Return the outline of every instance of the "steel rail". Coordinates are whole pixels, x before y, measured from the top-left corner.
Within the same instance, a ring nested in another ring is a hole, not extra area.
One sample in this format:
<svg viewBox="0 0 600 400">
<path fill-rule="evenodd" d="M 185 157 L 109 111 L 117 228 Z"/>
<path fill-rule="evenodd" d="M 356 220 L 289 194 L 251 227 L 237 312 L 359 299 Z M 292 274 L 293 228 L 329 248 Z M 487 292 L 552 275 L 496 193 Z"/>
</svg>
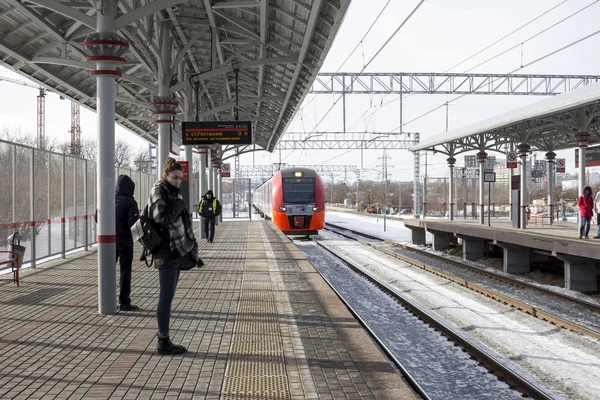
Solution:
<svg viewBox="0 0 600 400">
<path fill-rule="evenodd" d="M 453 341 L 463 347 L 465 351 L 475 358 L 488 369 L 492 371 L 498 376 L 504 379 L 516 388 L 522 393 L 535 399 L 554 399 L 554 394 L 539 386 L 526 376 L 515 370 L 503 360 L 482 347 L 467 335 L 445 323 L 433 314 L 423 308 L 416 302 L 387 284 L 380 281 L 372 274 L 325 245 L 321 241 L 311 239 L 318 245 L 330 253 L 353 271 L 367 279 L 385 293 L 396 300 L 419 318 L 427 323 Z M 357 317 L 365 327 L 404 373 L 407 371 L 389 351 L 382 342 L 373 332 L 325 277 L 321 275 L 347 306 Z"/>
<path fill-rule="evenodd" d="M 408 257 L 361 240 L 334 229 L 328 229 L 333 232 L 344 237 L 351 239 L 424 270 L 459 284 L 472 290 L 518 309 L 540 319 L 569 330 L 600 339 L 600 332 L 586 327 L 529 304 L 480 285 L 442 271 L 432 266 Z M 394 242 L 339 226 L 328 223 L 326 224 L 331 227 L 348 231 L 354 234 L 391 245 L 406 250 L 474 272 L 493 278 L 518 287 L 536 290 L 545 294 L 561 298 L 586 307 L 594 312 L 600 312 L 600 307 L 593 303 L 514 279 L 502 275 L 465 264 Z"/>
</svg>

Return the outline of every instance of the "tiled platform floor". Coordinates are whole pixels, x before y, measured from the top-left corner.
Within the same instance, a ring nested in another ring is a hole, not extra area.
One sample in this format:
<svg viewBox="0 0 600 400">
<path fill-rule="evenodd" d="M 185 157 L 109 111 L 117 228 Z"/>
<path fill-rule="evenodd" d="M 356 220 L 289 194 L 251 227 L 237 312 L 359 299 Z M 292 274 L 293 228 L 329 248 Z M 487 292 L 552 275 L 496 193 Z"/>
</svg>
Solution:
<svg viewBox="0 0 600 400">
<path fill-rule="evenodd" d="M 0 399 L 102 398 L 147 399 L 374 399 L 414 398 L 361 327 L 295 246 L 270 224 L 264 222 L 226 222 L 218 225 L 215 243 L 201 243 L 202 257 L 207 265 L 203 270 L 183 271 L 174 302 L 170 332 L 174 340 L 190 350 L 185 356 L 161 356 L 156 353 L 156 306 L 159 290 L 156 270 L 139 262 L 133 263 L 132 300 L 142 310 L 101 317 L 97 312 L 97 261 L 95 251 L 40 265 L 36 270 L 24 270 L 21 288 L 9 282 L 0 282 Z"/>
</svg>

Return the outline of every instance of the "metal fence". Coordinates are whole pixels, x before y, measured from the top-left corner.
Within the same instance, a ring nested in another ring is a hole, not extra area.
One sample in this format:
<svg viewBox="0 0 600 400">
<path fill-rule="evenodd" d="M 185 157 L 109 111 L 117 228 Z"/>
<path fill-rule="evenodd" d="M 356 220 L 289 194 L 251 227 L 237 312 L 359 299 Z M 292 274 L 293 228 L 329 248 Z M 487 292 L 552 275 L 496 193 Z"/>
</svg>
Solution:
<svg viewBox="0 0 600 400">
<path fill-rule="evenodd" d="M 24 239 L 21 243 L 26 247 L 24 263 L 30 263 L 34 268 L 37 261 L 48 257 L 60 255 L 64 257 L 66 252 L 80 248 L 86 249 L 96 242 L 97 233 L 94 218 L 96 207 L 96 163 L 72 156 L 51 152 L 0 140 L 0 229 L 0 248 L 8 248 L 8 236 L 17 230 Z M 157 177 L 138 171 L 116 167 L 116 175 L 128 174 L 136 184 L 135 196 L 141 209 L 145 206 L 151 188 Z"/>
</svg>

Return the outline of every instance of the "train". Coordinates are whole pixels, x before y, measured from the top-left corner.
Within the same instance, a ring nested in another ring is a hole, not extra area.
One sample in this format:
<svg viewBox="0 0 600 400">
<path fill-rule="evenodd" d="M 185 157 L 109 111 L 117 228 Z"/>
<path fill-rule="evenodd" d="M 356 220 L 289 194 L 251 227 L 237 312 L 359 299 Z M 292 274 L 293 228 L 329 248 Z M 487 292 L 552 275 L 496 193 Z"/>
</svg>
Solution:
<svg viewBox="0 0 600 400">
<path fill-rule="evenodd" d="M 285 168 L 278 171 L 267 181 L 254 190 L 252 194 L 253 207 L 263 218 L 272 220 L 275 225 L 286 235 L 315 235 L 325 227 L 325 191 L 322 179 L 315 170 L 306 168 Z"/>
</svg>

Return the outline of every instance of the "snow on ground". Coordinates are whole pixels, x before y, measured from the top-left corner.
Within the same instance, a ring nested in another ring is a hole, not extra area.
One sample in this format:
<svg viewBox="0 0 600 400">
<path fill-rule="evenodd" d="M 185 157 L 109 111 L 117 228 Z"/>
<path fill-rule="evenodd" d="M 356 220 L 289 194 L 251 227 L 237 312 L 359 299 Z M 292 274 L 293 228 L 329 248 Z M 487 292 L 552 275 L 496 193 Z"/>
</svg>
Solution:
<svg viewBox="0 0 600 400">
<path fill-rule="evenodd" d="M 410 242 L 410 230 L 404 226 L 403 222 L 395 218 L 386 218 L 386 229 L 384 232 L 384 220 L 383 216 L 376 217 L 342 212 L 326 211 L 326 223 L 330 223 L 368 234 L 374 235 L 382 238 L 399 242 Z M 430 243 L 432 239 L 431 235 L 427 232 L 426 239 L 427 243 Z"/>
<path fill-rule="evenodd" d="M 488 346 L 494 349 L 537 378 L 552 389 L 563 394 L 569 398 L 584 399 L 598 399 L 600 391 L 600 343 L 587 337 L 564 330 L 492 300 L 444 279 L 410 266 L 375 250 L 353 242 L 337 240 L 327 240 L 326 244 L 335 246 L 336 250 L 423 304 L 431 310 L 438 313 Z M 321 237 L 327 239 L 327 233 Z"/>
</svg>

